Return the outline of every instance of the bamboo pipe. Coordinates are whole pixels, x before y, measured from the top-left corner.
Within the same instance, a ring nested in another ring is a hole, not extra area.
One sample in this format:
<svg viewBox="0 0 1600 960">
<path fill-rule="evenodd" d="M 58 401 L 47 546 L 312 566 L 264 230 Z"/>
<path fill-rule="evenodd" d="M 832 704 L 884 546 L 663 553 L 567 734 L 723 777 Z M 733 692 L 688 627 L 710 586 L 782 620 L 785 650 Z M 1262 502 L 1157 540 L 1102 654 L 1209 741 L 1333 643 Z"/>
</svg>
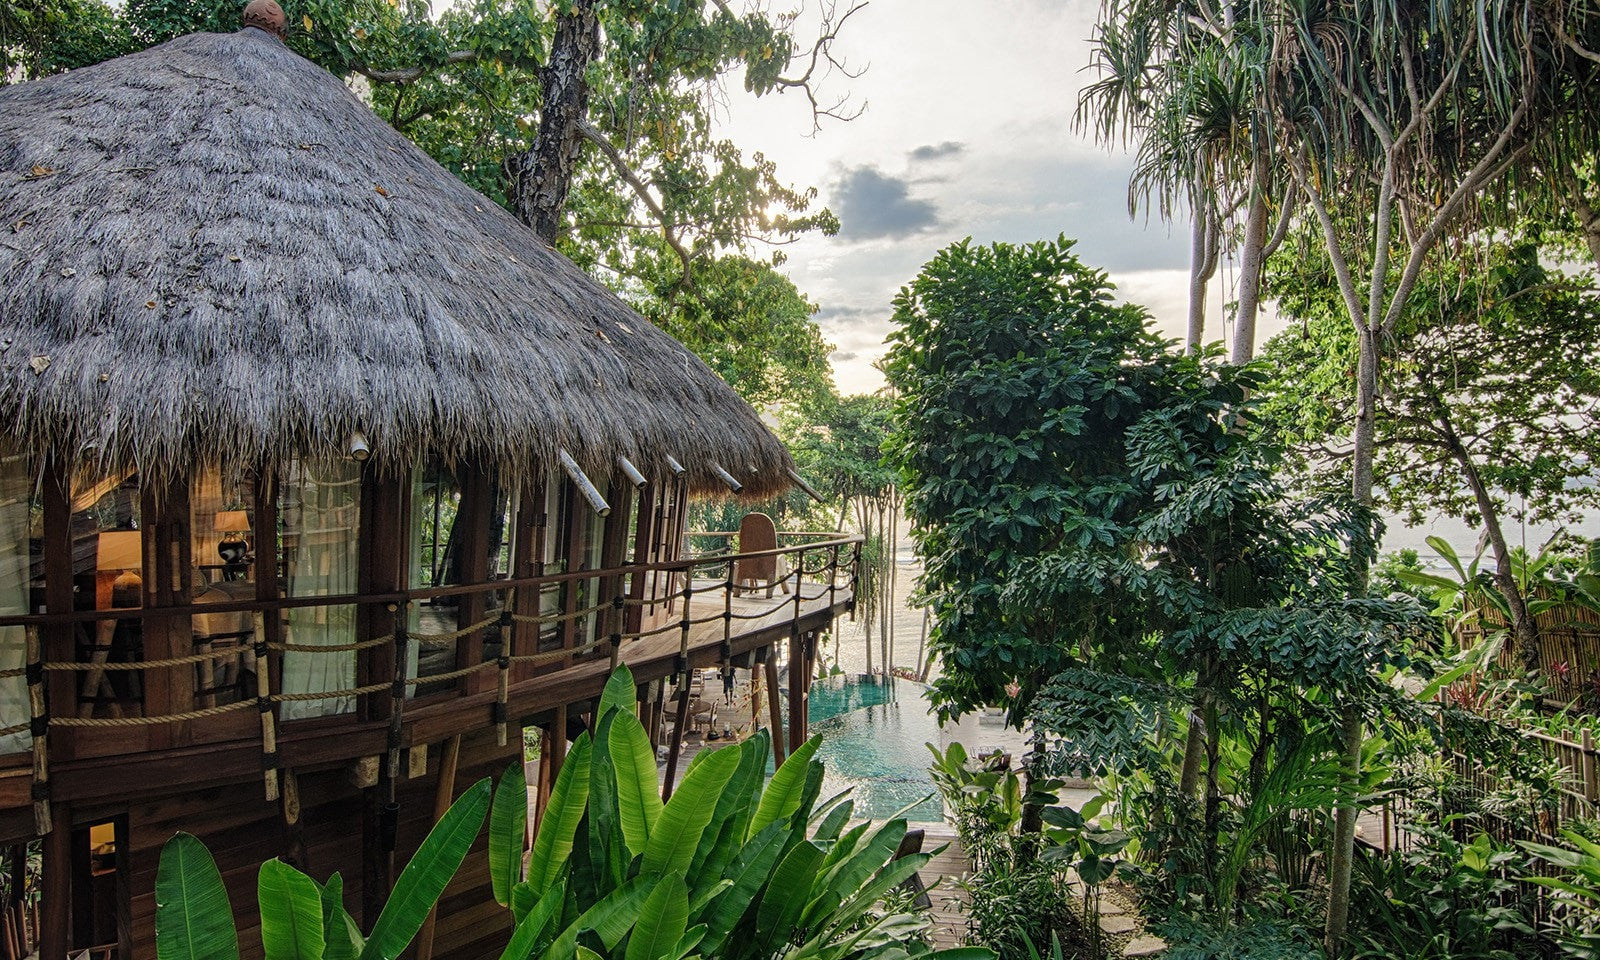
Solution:
<svg viewBox="0 0 1600 960">
<path fill-rule="evenodd" d="M 742 491 L 742 484 L 720 465 L 715 463 L 711 463 L 710 467 L 714 474 L 715 474 L 736 493 Z"/>
<path fill-rule="evenodd" d="M 564 470 L 597 515 L 603 518 L 609 516 L 611 509 L 609 505 L 592 482 L 582 470 L 569 452 L 563 448 L 558 451 L 559 459 Z"/>
<path fill-rule="evenodd" d="M 628 458 L 619 455 L 618 464 L 622 471 L 636 489 L 641 489 L 648 483 L 647 479 Z"/>
<path fill-rule="evenodd" d="M 791 468 L 786 468 L 786 473 L 789 479 L 804 492 L 814 500 L 818 502 L 826 505 L 827 501 L 795 470 Z"/>
</svg>

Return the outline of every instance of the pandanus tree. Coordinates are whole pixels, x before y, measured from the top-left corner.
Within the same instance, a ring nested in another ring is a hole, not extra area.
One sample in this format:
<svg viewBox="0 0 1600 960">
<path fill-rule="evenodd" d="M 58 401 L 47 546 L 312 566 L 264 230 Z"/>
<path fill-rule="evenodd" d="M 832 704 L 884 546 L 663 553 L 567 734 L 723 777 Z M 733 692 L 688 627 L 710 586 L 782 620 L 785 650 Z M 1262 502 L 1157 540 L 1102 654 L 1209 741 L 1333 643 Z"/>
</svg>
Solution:
<svg viewBox="0 0 1600 960">
<path fill-rule="evenodd" d="M 1241 364 L 1253 358 L 1265 260 L 1281 240 L 1293 209 L 1286 178 L 1275 155 L 1271 119 L 1261 87 L 1273 39 L 1271 23 L 1240 13 L 1236 5 L 1148 0 L 1107 0 L 1097 21 L 1091 67 L 1097 76 L 1081 93 L 1076 122 L 1102 142 L 1135 147 L 1135 167 L 1129 185 L 1130 213 L 1147 206 L 1169 221 L 1187 207 L 1191 221 L 1192 241 L 1187 349 L 1197 352 L 1204 343 L 1207 292 L 1225 245 L 1237 243 L 1239 270 L 1230 359 Z"/>
</svg>

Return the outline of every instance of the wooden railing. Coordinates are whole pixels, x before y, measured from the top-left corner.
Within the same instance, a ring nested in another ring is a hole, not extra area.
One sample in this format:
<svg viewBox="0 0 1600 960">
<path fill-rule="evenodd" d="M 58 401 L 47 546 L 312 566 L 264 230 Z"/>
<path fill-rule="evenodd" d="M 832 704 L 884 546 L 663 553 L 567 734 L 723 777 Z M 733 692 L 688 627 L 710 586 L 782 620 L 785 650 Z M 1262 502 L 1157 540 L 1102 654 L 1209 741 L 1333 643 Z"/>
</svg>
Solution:
<svg viewBox="0 0 1600 960">
<path fill-rule="evenodd" d="M 611 664 L 626 663 L 634 649 L 660 660 L 663 644 L 645 644 L 653 638 L 677 635 L 671 673 L 682 676 L 689 668 L 692 633 L 703 626 L 695 650 L 717 645 L 720 659 L 730 656 L 735 638 L 748 634 L 758 619 L 762 630 L 796 629 L 808 601 L 826 600 L 827 611 L 854 601 L 862 538 L 833 535 L 821 540 L 800 533 L 806 542 L 760 551 L 715 554 L 668 561 L 383 593 L 231 601 L 147 609 L 136 608 L 0 617 L 0 626 L 24 626 L 27 633 L 27 667 L 11 673 L 28 677 L 31 721 L 12 730 L 33 732 L 33 795 L 37 832 L 49 832 L 51 739 L 79 731 L 211 723 L 234 714 L 257 713 L 267 799 L 278 799 L 280 711 L 288 702 L 346 700 L 353 704 L 352 723 L 386 724 L 389 776 L 397 778 L 405 715 L 415 687 L 455 683 L 456 697 L 494 690 L 489 714 L 502 746 L 507 742 L 509 693 L 522 680 L 608 657 Z M 232 703 L 201 704 L 177 713 L 105 717 L 48 703 L 46 677 L 116 672 L 138 676 L 141 690 L 173 671 L 188 671 L 242 654 L 239 649 L 203 650 L 185 656 L 128 662 L 46 660 L 41 636 L 49 631 L 130 619 L 157 620 L 226 614 L 248 615 L 255 676 L 253 695 Z M 348 642 L 335 645 L 304 644 L 266 625 L 297 609 L 347 607 L 380 612 L 391 629 L 353 633 Z M 354 684 L 334 691 L 284 691 L 280 658 L 289 653 L 310 656 L 348 656 L 367 659 Z M 784 558 L 790 566 L 780 585 L 789 590 L 781 602 L 753 613 L 734 609 L 736 564 L 763 557 Z M 455 630 L 427 632 L 410 628 L 410 607 L 450 601 L 484 613 Z M 410 645 L 467 649 L 475 643 L 481 658 L 432 675 L 409 676 Z M 541 616 L 538 612 L 541 590 L 593 583 L 587 605 Z M 540 650 L 542 629 L 561 625 L 562 645 Z M 710 612 L 696 597 L 722 590 L 724 601 Z M 572 626 L 594 618 L 581 637 Z"/>
</svg>

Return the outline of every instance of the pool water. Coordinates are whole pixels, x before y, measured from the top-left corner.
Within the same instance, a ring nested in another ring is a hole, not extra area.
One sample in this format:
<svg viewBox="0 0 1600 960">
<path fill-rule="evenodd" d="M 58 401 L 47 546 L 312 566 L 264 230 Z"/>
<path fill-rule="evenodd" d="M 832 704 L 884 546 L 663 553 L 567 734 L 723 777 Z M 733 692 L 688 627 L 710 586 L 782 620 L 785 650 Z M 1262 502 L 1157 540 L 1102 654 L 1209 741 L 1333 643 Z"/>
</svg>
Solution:
<svg viewBox="0 0 1600 960">
<path fill-rule="evenodd" d="M 859 675 L 831 677 L 816 681 L 810 692 L 808 716 L 811 733 L 823 736 L 817 756 L 823 763 L 825 772 L 822 800 L 851 787 L 856 816 L 882 820 L 898 814 L 912 821 L 936 822 L 942 820 L 942 804 L 926 769 L 933 758 L 924 744 L 941 742 L 939 727 L 929 708 L 924 685 L 903 679 Z"/>
</svg>

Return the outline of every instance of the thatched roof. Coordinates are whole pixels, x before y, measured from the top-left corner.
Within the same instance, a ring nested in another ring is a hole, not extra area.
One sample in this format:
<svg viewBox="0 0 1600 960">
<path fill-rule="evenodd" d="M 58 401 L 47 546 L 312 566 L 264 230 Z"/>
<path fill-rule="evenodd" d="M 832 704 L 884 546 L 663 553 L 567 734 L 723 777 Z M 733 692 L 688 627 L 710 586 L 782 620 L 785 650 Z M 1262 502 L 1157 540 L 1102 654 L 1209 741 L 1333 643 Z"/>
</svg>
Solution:
<svg viewBox="0 0 1600 960">
<path fill-rule="evenodd" d="M 669 455 L 688 467 L 697 490 L 727 492 L 710 467 L 720 463 L 757 495 L 787 486 L 788 454 L 743 401 L 702 362 L 393 130 L 334 77 L 258 29 L 231 35 L 198 34 L 61 76 L 0 88 L 0 420 L 26 450 L 87 458 L 93 466 L 172 475 L 202 461 L 235 465 L 344 453 L 353 430 L 365 433 L 376 461 L 411 462 L 424 450 L 495 462 L 512 469 L 553 468 L 561 446 L 601 477 L 625 454 L 647 474 L 666 475 Z"/>
</svg>

